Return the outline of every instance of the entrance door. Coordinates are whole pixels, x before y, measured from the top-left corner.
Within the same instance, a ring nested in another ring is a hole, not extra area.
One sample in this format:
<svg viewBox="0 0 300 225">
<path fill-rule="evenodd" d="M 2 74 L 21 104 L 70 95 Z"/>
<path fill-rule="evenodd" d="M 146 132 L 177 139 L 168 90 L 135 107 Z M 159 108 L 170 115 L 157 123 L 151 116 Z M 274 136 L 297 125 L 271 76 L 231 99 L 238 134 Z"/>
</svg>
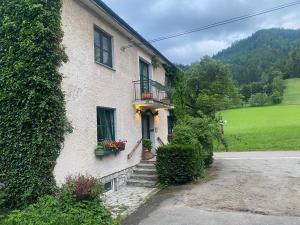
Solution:
<svg viewBox="0 0 300 225">
<path fill-rule="evenodd" d="M 151 139 L 150 122 L 150 116 L 145 114 L 142 114 L 142 138 L 145 139 Z"/>
<path fill-rule="evenodd" d="M 150 87 L 149 70 L 149 65 L 143 61 L 141 59 L 140 61 L 140 79 L 141 85 L 140 90 L 141 88 L 141 94 L 145 93 L 149 93 L 150 91 Z"/>
<path fill-rule="evenodd" d="M 148 112 L 143 112 L 141 116 L 142 126 L 142 138 L 144 139 L 148 139 L 152 141 L 152 152 L 155 148 L 155 135 L 154 130 L 155 132 L 154 125 L 154 118 L 152 114 Z"/>
</svg>

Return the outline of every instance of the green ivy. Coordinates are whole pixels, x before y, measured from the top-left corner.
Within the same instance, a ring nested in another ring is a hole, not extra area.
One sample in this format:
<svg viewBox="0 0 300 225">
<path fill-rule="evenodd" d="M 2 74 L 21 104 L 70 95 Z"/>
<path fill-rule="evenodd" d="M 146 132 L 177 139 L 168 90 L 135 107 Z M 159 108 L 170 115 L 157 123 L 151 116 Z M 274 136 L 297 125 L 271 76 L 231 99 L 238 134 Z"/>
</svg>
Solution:
<svg viewBox="0 0 300 225">
<path fill-rule="evenodd" d="M 53 193 L 55 186 L 55 181 L 52 173 L 63 142 L 67 123 L 65 112 L 64 94 L 61 89 L 62 75 L 58 71 L 59 66 L 68 59 L 67 58 L 61 45 L 63 34 L 61 27 L 61 0 L 0 0 L 0 131 L 0 146 L 1 150 L 0 161 L 0 182 L 5 185 L 6 201 L 6 207 L 22 207 L 36 201 L 39 196 Z"/>
</svg>

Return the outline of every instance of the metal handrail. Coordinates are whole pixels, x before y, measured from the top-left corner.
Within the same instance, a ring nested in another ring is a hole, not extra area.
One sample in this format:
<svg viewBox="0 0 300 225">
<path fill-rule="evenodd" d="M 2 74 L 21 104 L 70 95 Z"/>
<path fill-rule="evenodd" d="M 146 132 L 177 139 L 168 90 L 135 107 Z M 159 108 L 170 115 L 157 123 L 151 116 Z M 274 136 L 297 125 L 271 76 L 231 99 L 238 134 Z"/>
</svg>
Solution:
<svg viewBox="0 0 300 225">
<path fill-rule="evenodd" d="M 164 146 L 165 144 L 160 137 L 157 137 L 157 141 L 161 144 L 160 145 Z"/>
<path fill-rule="evenodd" d="M 160 102 L 167 104 L 170 104 L 170 99 L 167 92 L 167 88 L 163 85 L 156 81 L 150 79 L 148 80 L 141 80 L 133 81 L 135 94 L 135 100 L 152 100 Z"/>
<path fill-rule="evenodd" d="M 139 140 L 138 140 L 136 144 L 130 153 L 128 154 L 127 158 L 130 159 L 131 159 L 134 153 L 142 142 L 142 139 L 141 139 Z"/>
</svg>

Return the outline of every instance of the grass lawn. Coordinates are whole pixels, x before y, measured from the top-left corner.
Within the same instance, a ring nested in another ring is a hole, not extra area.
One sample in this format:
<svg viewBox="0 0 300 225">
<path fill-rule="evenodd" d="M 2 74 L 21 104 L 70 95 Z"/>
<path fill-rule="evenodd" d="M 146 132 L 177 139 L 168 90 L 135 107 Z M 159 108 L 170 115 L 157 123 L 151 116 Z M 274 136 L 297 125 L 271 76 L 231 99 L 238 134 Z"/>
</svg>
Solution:
<svg viewBox="0 0 300 225">
<path fill-rule="evenodd" d="M 225 127 L 225 137 L 228 142 L 230 151 L 264 150 L 300 150 L 300 105 L 277 105 L 279 106 L 262 107 L 258 107 L 238 109 L 224 111 L 222 114 L 223 118 L 228 121 L 227 125 Z"/>
<path fill-rule="evenodd" d="M 282 104 L 300 104 L 300 78 L 296 78 L 292 79 L 289 79 L 285 81 L 286 83 L 286 87 Z"/>
</svg>

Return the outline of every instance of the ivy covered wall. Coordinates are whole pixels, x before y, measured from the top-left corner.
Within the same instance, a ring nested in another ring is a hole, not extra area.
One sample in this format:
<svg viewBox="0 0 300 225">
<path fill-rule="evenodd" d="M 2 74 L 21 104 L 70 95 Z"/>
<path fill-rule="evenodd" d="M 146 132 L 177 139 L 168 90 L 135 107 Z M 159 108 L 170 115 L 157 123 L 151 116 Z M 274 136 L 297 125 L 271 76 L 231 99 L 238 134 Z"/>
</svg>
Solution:
<svg viewBox="0 0 300 225">
<path fill-rule="evenodd" d="M 61 89 L 62 74 L 58 72 L 59 65 L 67 59 L 61 44 L 63 34 L 61 28 L 61 0 L 0 0 L 0 147 L 1 151 L 0 158 L 0 182 L 5 184 L 6 200 L 6 206 L 12 208 L 25 206 L 35 201 L 40 196 L 53 193 L 55 186 L 55 181 L 52 173 L 63 142 L 67 124 L 65 113 L 64 95 Z"/>
</svg>

